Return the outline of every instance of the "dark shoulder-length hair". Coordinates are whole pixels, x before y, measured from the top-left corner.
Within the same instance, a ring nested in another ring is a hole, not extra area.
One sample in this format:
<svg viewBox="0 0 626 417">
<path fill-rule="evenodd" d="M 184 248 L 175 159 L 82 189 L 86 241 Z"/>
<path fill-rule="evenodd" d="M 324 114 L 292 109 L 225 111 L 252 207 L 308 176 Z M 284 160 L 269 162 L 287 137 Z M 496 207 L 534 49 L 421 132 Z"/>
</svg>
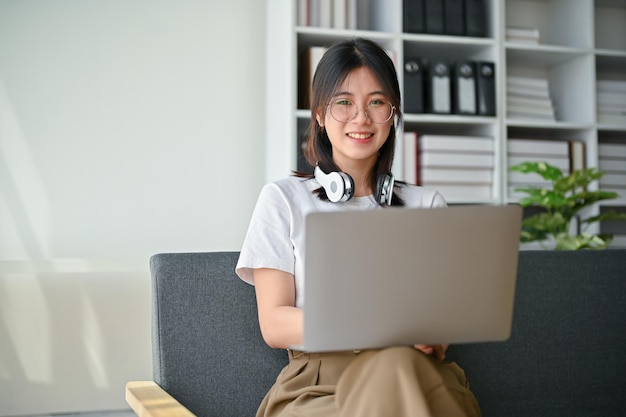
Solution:
<svg viewBox="0 0 626 417">
<path fill-rule="evenodd" d="M 305 140 L 304 156 L 311 166 L 318 164 L 324 172 L 340 170 L 333 161 L 332 146 L 325 130 L 317 122 L 316 117 L 318 113 L 323 120 L 328 108 L 328 104 L 346 78 L 354 70 L 366 66 L 373 74 L 381 86 L 384 93 L 396 110 L 394 123 L 390 126 L 389 135 L 380 150 L 378 160 L 368 178 L 372 190 L 376 190 L 378 177 L 385 174 L 390 174 L 394 157 L 397 124 L 402 121 L 401 106 L 401 95 L 395 67 L 392 60 L 384 49 L 376 42 L 361 38 L 357 38 L 336 43 L 327 50 L 319 62 L 312 81 L 309 100 L 311 111 L 310 125 Z M 323 187 L 315 190 L 321 199 L 328 200 Z M 402 200 L 395 194 L 392 200 L 392 205 L 403 205 Z M 295 174 L 302 177 L 312 177 L 312 175 L 299 172 Z"/>
</svg>

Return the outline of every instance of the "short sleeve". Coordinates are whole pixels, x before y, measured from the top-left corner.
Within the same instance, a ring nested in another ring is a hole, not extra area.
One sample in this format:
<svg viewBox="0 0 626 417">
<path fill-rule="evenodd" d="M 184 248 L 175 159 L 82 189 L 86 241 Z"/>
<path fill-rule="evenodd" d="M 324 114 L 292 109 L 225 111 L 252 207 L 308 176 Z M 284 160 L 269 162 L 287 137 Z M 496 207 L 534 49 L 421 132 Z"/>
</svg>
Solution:
<svg viewBox="0 0 626 417">
<path fill-rule="evenodd" d="M 258 268 L 273 268 L 294 274 L 295 264 L 294 246 L 291 236 L 293 215 L 291 208 L 283 192 L 277 185 L 272 183 L 264 186 L 257 201 L 240 254 L 236 268 L 237 275 L 246 282 L 253 284 L 253 275 L 252 270 Z"/>
</svg>

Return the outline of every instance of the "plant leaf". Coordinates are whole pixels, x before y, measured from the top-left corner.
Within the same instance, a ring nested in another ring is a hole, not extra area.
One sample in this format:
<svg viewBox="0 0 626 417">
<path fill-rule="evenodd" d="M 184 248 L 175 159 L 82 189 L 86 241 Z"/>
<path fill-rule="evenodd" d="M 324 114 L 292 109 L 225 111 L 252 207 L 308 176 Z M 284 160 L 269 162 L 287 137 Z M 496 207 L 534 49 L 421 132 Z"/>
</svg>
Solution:
<svg viewBox="0 0 626 417">
<path fill-rule="evenodd" d="M 543 161 L 537 162 L 524 162 L 520 164 L 510 167 L 510 170 L 525 173 L 536 173 L 540 175 L 545 179 L 551 181 L 555 181 L 563 177 L 562 171 L 557 167 L 551 165 Z"/>
<path fill-rule="evenodd" d="M 613 211 L 607 212 L 581 220 L 581 223 L 591 223 L 600 221 L 611 220 L 622 220 L 626 221 L 626 213 L 622 213 Z"/>
</svg>

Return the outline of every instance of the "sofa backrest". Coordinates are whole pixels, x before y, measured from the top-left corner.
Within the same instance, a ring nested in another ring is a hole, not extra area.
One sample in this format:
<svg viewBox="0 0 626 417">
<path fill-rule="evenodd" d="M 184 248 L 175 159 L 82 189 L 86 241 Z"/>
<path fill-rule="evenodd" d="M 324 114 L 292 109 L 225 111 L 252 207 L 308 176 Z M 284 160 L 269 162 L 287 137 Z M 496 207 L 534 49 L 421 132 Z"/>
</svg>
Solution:
<svg viewBox="0 0 626 417">
<path fill-rule="evenodd" d="M 507 342 L 459 345 L 450 347 L 447 358 L 457 361 L 465 370 L 485 417 L 546 416 L 621 416 L 626 408 L 626 265 L 626 250 L 568 252 L 546 251 L 520 251 L 512 336 Z M 260 335 L 253 287 L 242 282 L 234 273 L 238 252 L 162 254 L 151 257 L 153 288 L 153 350 L 154 380 L 194 413 L 203 417 L 253 416 L 259 403 L 287 361 L 286 351 L 268 348 Z"/>
<path fill-rule="evenodd" d="M 212 253 L 164 254 L 154 255 L 150 261 L 152 275 L 153 365 L 153 377 L 156 382 L 195 414 L 204 417 L 238 417 L 253 416 L 262 399 L 273 383 L 279 371 L 288 361 L 287 352 L 268 347 L 263 340 L 259 329 L 254 288 L 240 280 L 233 271 L 238 257 L 238 252 L 217 252 Z"/>
<path fill-rule="evenodd" d="M 515 416 L 623 416 L 626 409 L 626 250 L 588 251 L 520 251 L 512 332 L 510 340 L 500 343 L 488 343 L 451 346 L 447 358 L 457 361 L 468 376 L 471 388 L 477 396 L 484 417 Z"/>
</svg>

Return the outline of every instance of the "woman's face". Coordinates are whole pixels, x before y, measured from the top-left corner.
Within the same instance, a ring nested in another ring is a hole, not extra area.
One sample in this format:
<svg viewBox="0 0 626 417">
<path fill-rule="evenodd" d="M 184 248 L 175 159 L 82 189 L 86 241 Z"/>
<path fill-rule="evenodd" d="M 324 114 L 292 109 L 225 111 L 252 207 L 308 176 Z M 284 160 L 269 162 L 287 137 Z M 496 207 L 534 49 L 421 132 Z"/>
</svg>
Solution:
<svg viewBox="0 0 626 417">
<path fill-rule="evenodd" d="M 372 118 L 379 122 L 381 121 L 380 114 L 391 111 L 388 98 L 370 69 L 366 67 L 361 67 L 351 71 L 329 102 L 336 108 L 331 115 L 331 106 L 327 106 L 323 121 L 321 112 L 317 112 L 316 120 L 326 131 L 332 145 L 334 162 L 340 167 L 352 166 L 356 163 L 366 163 L 370 168 L 374 166 L 378 156 L 378 152 L 388 138 L 394 120 L 393 116 L 382 123 L 375 123 Z M 341 121 L 346 114 L 353 114 L 354 108 L 358 108 L 356 115 L 345 121 Z M 370 105 L 368 112 L 371 116 L 366 116 L 365 111 Z M 379 117 L 374 116 L 375 111 Z"/>
</svg>

